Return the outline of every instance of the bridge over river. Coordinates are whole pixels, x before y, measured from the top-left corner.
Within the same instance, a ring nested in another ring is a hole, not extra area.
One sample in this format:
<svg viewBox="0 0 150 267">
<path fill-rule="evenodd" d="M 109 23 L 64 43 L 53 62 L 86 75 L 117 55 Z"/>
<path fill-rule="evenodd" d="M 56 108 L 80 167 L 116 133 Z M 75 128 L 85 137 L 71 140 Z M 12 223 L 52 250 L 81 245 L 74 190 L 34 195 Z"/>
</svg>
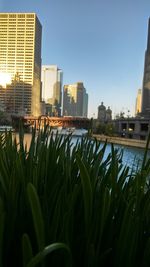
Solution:
<svg viewBox="0 0 150 267">
<path fill-rule="evenodd" d="M 77 117 L 70 117 L 72 116 L 64 117 L 52 117 L 43 115 L 38 117 L 30 116 L 12 116 L 12 123 L 14 128 L 18 128 L 19 126 L 19 124 L 20 120 L 23 124 L 23 125 L 25 128 L 36 127 L 36 129 L 42 128 L 45 126 L 43 125 L 48 125 L 52 127 L 62 127 L 66 128 L 71 127 L 88 129 L 90 128 L 91 120 L 87 118 Z"/>
</svg>

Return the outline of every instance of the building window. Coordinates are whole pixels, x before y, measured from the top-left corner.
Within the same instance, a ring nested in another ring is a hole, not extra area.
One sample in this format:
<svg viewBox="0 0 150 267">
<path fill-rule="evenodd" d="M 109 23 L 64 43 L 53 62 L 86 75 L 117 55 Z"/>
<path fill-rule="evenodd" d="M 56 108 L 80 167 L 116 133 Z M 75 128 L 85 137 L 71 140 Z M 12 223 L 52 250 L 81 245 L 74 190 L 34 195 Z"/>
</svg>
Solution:
<svg viewBox="0 0 150 267">
<path fill-rule="evenodd" d="M 148 131 L 148 127 L 149 129 L 148 123 L 143 123 L 139 126 L 141 127 L 141 131 L 149 132 Z"/>
</svg>

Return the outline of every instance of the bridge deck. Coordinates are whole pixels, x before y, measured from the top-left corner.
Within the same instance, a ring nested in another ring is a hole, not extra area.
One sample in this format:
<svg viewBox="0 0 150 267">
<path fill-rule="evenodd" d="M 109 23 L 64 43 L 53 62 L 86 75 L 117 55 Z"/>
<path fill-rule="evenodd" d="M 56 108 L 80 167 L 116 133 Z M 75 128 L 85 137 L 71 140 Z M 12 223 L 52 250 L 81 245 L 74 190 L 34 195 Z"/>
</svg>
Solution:
<svg viewBox="0 0 150 267">
<path fill-rule="evenodd" d="M 24 126 L 29 126 L 27 127 L 33 126 L 31 127 L 35 126 L 37 128 L 41 127 L 40 128 L 44 127 L 45 124 L 54 127 L 70 127 L 83 128 L 88 129 L 90 125 L 90 119 L 86 118 L 78 117 L 55 117 L 43 116 L 43 115 L 38 117 L 30 116 L 12 116 L 12 120 L 14 125 L 20 124 L 19 123 L 19 121 L 22 121 Z"/>
</svg>

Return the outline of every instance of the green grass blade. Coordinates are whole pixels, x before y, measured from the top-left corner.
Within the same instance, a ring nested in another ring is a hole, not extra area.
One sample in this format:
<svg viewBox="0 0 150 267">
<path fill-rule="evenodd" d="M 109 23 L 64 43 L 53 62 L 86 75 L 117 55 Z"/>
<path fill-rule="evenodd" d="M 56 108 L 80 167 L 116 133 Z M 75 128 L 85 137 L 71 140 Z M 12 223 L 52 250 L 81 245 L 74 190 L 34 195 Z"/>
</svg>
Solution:
<svg viewBox="0 0 150 267">
<path fill-rule="evenodd" d="M 5 214 L 3 204 L 1 198 L 0 201 L 0 267 L 4 266 L 2 264 L 3 253 L 4 247 L 3 241 L 4 241 L 3 239 L 4 235 L 5 219 Z"/>
<path fill-rule="evenodd" d="M 34 186 L 30 183 L 28 183 L 27 188 L 27 192 L 29 200 L 32 213 L 32 214 L 34 225 L 37 241 L 39 250 L 42 250 L 44 247 L 45 240 L 44 229 L 44 225 L 43 218 L 42 214 L 41 207 L 38 195 Z"/>
<path fill-rule="evenodd" d="M 87 232 L 90 226 L 91 217 L 92 213 L 92 203 L 93 199 L 92 190 L 90 179 L 88 172 L 83 162 L 79 156 L 77 154 L 76 157 L 77 163 L 79 167 L 81 180 L 83 192 L 84 207 L 85 217 L 85 221 L 87 229 L 86 228 Z"/>
<path fill-rule="evenodd" d="M 69 248 L 66 244 L 62 243 L 54 243 L 46 247 L 33 258 L 32 259 L 28 264 L 26 267 L 33 267 L 37 265 L 38 264 L 43 261 L 43 260 L 46 256 L 54 251 L 61 249 L 66 250 L 64 251 L 68 253 L 67 257 L 69 260 L 69 264 L 70 262 L 69 266 L 71 266 L 71 253 Z"/>
<path fill-rule="evenodd" d="M 148 153 L 148 150 L 150 142 L 150 134 L 149 134 L 147 139 L 146 146 L 143 159 L 141 170 L 143 170 L 145 167 L 146 162 Z"/>
<path fill-rule="evenodd" d="M 29 262 L 33 258 L 32 249 L 32 248 L 29 237 L 27 234 L 24 234 L 22 238 L 22 242 L 23 258 L 23 266 L 26 267 Z"/>
</svg>

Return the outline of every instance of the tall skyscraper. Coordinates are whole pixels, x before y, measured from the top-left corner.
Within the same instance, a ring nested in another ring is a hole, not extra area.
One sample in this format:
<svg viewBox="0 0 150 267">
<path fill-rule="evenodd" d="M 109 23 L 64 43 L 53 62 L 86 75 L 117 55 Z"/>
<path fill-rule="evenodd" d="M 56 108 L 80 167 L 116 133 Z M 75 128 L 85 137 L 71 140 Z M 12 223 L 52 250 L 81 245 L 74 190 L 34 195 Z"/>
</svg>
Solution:
<svg viewBox="0 0 150 267">
<path fill-rule="evenodd" d="M 147 49 L 145 53 L 145 60 L 144 73 L 143 82 L 142 99 L 142 115 L 148 117 L 150 117 L 150 20 L 149 18 L 148 31 L 148 36 L 147 45 Z"/>
<path fill-rule="evenodd" d="M 42 98 L 45 102 L 46 104 L 50 104 L 52 108 L 52 116 L 61 116 L 62 104 L 62 85 L 63 73 L 61 69 L 59 69 L 57 65 L 43 65 L 42 68 Z"/>
<path fill-rule="evenodd" d="M 42 27 L 35 13 L 0 13 L 0 102 L 5 106 L 5 111 L 12 114 L 25 115 L 25 114 L 37 116 L 41 114 L 41 105 L 40 101 L 41 97 L 41 45 Z"/>
<path fill-rule="evenodd" d="M 88 105 L 88 94 L 87 94 L 83 84 L 82 82 L 77 82 L 76 84 L 64 85 L 63 104 L 63 115 L 66 116 L 74 116 L 87 117 Z"/>
<path fill-rule="evenodd" d="M 135 115 L 139 115 L 137 114 L 141 113 L 141 106 L 142 94 L 142 90 L 140 89 L 138 89 L 138 91 L 136 99 L 135 111 Z"/>
</svg>

